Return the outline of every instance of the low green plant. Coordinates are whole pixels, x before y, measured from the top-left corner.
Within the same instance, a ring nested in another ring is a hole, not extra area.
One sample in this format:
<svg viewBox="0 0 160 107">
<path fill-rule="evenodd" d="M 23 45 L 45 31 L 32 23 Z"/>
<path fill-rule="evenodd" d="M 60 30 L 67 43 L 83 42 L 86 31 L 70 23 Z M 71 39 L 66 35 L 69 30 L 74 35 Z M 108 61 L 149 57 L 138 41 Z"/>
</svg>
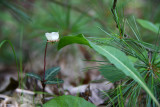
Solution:
<svg viewBox="0 0 160 107">
<path fill-rule="evenodd" d="M 46 69 L 46 59 L 47 47 L 49 42 L 52 42 L 53 45 L 58 39 L 59 37 L 59 33 L 57 36 L 57 32 L 53 32 L 51 33 L 46 33 L 47 40 L 46 43 L 45 51 L 44 56 L 44 72 L 42 76 L 34 73 L 32 72 L 26 73 L 27 76 L 32 77 L 38 80 L 40 80 L 43 88 L 43 93 L 44 93 L 45 92 L 45 88 L 46 84 L 56 84 L 63 83 L 64 81 L 60 79 L 56 78 L 56 76 L 60 70 L 60 67 L 53 67 L 47 70 Z M 43 98 L 42 99 L 43 103 L 45 103 L 45 98 L 44 94 L 43 94 Z"/>
<path fill-rule="evenodd" d="M 117 0 L 114 0 L 112 9 L 111 10 L 114 19 L 116 23 L 116 25 L 119 31 L 119 35 L 114 33 L 112 34 L 107 32 L 102 29 L 101 30 L 109 37 L 103 38 L 85 37 L 81 34 L 74 36 L 69 36 L 61 38 L 58 44 L 58 49 L 60 49 L 64 47 L 65 46 L 75 43 L 82 44 L 86 45 L 90 47 L 100 54 L 107 58 L 110 63 L 108 66 L 108 64 L 101 66 L 98 68 L 102 75 L 108 80 L 114 83 L 118 81 L 118 85 L 115 84 L 115 89 L 109 90 L 110 91 L 105 91 L 102 93 L 107 93 L 109 94 L 104 94 L 105 97 L 105 95 L 109 96 L 109 99 L 105 102 L 108 104 L 115 104 L 121 106 L 119 107 L 128 106 L 146 106 L 150 107 L 151 106 L 155 107 L 156 106 L 160 107 L 159 101 L 160 97 L 159 89 L 160 75 L 160 54 L 159 56 L 160 49 L 159 38 L 157 34 L 157 39 L 155 45 L 142 41 L 141 37 L 136 33 L 134 29 L 130 26 L 131 30 L 134 32 L 136 39 L 135 39 L 130 36 L 126 34 L 125 34 L 124 21 L 120 19 L 116 11 L 116 8 Z M 153 26 L 146 24 L 148 26 L 155 32 L 159 32 L 159 30 L 154 30 Z M 144 94 L 144 90 L 146 91 L 147 95 L 146 97 Z M 134 21 L 136 26 L 137 26 L 136 22 Z M 117 74 L 118 71 L 118 76 Z"/>
</svg>

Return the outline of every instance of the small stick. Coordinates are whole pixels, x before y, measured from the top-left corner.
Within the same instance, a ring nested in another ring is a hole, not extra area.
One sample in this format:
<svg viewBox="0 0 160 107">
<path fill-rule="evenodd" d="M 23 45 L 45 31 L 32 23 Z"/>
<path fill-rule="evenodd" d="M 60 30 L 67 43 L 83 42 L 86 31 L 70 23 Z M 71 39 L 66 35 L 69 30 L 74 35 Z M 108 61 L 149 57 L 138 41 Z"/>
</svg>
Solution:
<svg viewBox="0 0 160 107">
<path fill-rule="evenodd" d="M 120 38 L 121 39 L 122 39 L 123 34 L 125 38 L 126 37 L 127 39 L 128 35 L 126 34 L 124 34 L 123 30 L 121 26 L 118 21 L 117 21 L 115 12 L 116 8 L 117 0 L 114 0 L 113 5 L 111 9 L 112 15 L 113 13 L 114 20 L 116 23 L 116 27 L 119 28 Z"/>
</svg>

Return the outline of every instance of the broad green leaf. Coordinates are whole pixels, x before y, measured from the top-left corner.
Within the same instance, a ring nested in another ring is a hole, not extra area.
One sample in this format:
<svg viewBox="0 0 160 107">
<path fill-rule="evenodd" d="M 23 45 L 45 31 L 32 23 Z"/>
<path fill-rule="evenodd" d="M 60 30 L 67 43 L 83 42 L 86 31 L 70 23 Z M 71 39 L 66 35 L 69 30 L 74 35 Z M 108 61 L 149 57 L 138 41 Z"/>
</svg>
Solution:
<svg viewBox="0 0 160 107">
<path fill-rule="evenodd" d="M 26 73 L 26 75 L 34 78 L 41 81 L 42 80 L 40 76 L 32 72 L 28 72 L 30 73 Z"/>
<path fill-rule="evenodd" d="M 58 50 L 64 47 L 64 46 L 76 43 L 90 46 L 90 45 L 86 39 L 85 39 L 83 34 L 80 34 L 76 36 L 66 36 L 60 39 L 60 40 L 58 44 Z"/>
<path fill-rule="evenodd" d="M 137 22 L 143 27 L 153 32 L 158 33 L 159 28 L 157 24 L 157 26 L 151 22 L 146 20 L 138 19 L 137 18 Z"/>
<path fill-rule="evenodd" d="M 99 67 L 101 68 L 99 70 L 104 77 L 105 78 L 110 81 L 114 83 L 115 82 L 121 80 L 119 79 L 124 79 L 126 77 L 125 74 L 118 69 L 116 68 L 112 65 L 104 65 Z"/>
<path fill-rule="evenodd" d="M 90 42 L 90 46 L 100 54 L 104 56 L 119 69 L 125 74 L 133 79 L 137 82 L 138 82 L 141 87 L 143 87 L 143 88 L 150 96 L 157 105 L 160 106 L 159 102 L 157 100 L 154 96 L 150 89 L 149 89 L 144 81 L 144 80 L 139 73 L 140 72 L 137 72 L 133 65 L 133 64 L 123 52 L 115 48 L 108 46 L 99 46 L 94 44 Z"/>
<path fill-rule="evenodd" d="M 132 63 L 131 62 L 123 52 L 117 49 L 110 46 L 99 46 L 94 44 L 90 42 L 90 43 L 94 50 L 95 50 L 100 54 L 104 56 L 119 69 L 121 70 L 128 76 L 132 75 L 132 72 L 135 72 L 138 77 L 140 77 L 140 74 L 137 72 L 136 71 Z M 129 72 L 127 71 L 130 70 Z"/>
<path fill-rule="evenodd" d="M 64 95 L 62 96 L 61 96 L 54 98 L 51 100 L 47 102 L 42 106 L 44 107 L 97 107 L 95 105 L 89 102 L 82 98 L 74 96 L 68 95 Z"/>
<path fill-rule="evenodd" d="M 45 80 L 49 80 L 55 77 L 60 70 L 60 67 L 55 67 L 48 69 L 45 73 Z"/>
<path fill-rule="evenodd" d="M 62 80 L 57 78 L 53 78 L 53 79 L 48 80 L 44 83 L 47 84 L 59 84 L 65 82 Z"/>
</svg>

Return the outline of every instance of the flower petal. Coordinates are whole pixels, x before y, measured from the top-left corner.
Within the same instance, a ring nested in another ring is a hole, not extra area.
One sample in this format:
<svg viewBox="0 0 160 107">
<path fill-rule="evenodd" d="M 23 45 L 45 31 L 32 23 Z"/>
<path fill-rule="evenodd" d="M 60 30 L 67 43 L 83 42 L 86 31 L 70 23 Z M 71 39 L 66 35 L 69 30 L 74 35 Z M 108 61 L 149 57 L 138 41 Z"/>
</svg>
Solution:
<svg viewBox="0 0 160 107">
<path fill-rule="evenodd" d="M 52 32 L 50 33 L 45 33 L 45 37 L 46 35 L 47 40 L 53 42 L 58 40 L 59 38 L 59 32 Z"/>
</svg>

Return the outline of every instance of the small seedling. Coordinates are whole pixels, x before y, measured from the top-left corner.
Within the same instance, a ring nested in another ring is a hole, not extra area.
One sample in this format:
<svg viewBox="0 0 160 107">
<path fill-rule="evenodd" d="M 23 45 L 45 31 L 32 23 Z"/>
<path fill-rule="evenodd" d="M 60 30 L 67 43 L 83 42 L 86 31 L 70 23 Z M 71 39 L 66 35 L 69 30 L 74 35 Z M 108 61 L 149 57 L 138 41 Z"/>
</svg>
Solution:
<svg viewBox="0 0 160 107">
<path fill-rule="evenodd" d="M 59 37 L 59 33 L 57 32 L 53 32 L 51 33 L 46 33 L 45 35 L 47 39 L 45 50 L 44 59 L 44 74 L 42 76 L 34 73 L 32 72 L 26 74 L 26 75 L 34 78 L 41 81 L 42 86 L 43 88 L 43 92 L 44 93 L 46 84 L 56 84 L 63 83 L 64 81 L 60 79 L 56 78 L 56 76 L 60 70 L 60 67 L 54 67 L 47 70 L 45 70 L 46 64 L 46 58 L 47 46 L 49 42 L 53 43 L 58 41 Z M 45 103 L 44 96 L 44 94 L 43 94 L 43 98 L 42 99 L 43 103 Z"/>
</svg>

